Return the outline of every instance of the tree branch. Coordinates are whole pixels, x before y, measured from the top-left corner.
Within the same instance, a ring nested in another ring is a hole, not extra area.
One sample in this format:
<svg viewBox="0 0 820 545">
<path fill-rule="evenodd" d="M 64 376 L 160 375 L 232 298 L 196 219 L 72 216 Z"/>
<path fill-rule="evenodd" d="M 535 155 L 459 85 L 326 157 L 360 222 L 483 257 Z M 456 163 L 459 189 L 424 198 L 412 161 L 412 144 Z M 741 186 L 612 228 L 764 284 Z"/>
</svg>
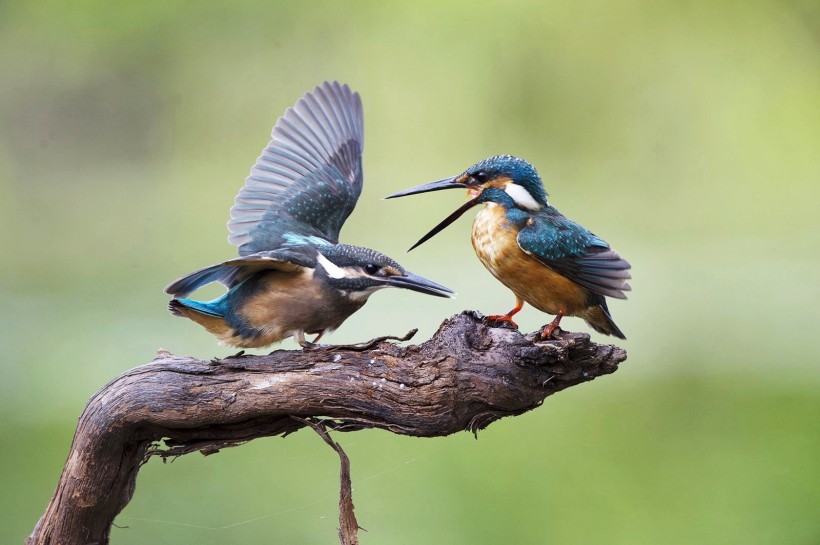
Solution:
<svg viewBox="0 0 820 545">
<path fill-rule="evenodd" d="M 340 454 L 344 478 L 346 455 L 327 434 L 323 426 L 339 431 L 379 428 L 403 435 L 437 437 L 465 430 L 475 433 L 501 417 L 521 414 L 540 405 L 546 397 L 564 389 L 616 371 L 627 352 L 617 346 L 593 344 L 585 333 L 562 333 L 556 341 L 534 342 L 535 334 L 524 336 L 512 329 L 485 325 L 478 314 L 466 311 L 445 321 L 429 342 L 403 347 L 384 342 L 368 350 L 318 348 L 305 351 L 276 351 L 266 356 L 233 357 L 209 362 L 160 351 L 155 360 L 118 376 L 90 399 L 80 419 L 65 467 L 47 510 L 25 542 L 29 544 L 60 544 L 108 543 L 112 522 L 133 496 L 138 470 L 152 455 L 167 457 L 199 451 L 206 455 L 261 437 L 290 434 L 309 424 Z M 355 538 L 356 524 L 351 501 L 349 522 Z"/>
</svg>

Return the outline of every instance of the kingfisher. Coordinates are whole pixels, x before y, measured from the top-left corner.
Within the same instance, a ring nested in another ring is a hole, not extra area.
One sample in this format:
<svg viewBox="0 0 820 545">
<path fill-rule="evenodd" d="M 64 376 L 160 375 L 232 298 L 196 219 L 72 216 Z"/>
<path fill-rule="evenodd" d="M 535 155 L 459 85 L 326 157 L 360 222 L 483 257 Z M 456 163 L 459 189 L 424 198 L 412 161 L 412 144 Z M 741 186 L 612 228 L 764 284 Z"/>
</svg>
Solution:
<svg viewBox="0 0 820 545">
<path fill-rule="evenodd" d="M 430 239 L 474 206 L 484 204 L 473 221 L 471 241 L 478 258 L 492 275 L 512 291 L 516 299 L 515 307 L 505 314 L 488 316 L 488 320 L 507 322 L 518 328 L 512 317 L 523 308 L 525 302 L 541 311 L 556 317 L 540 331 L 542 339 L 552 338 L 563 316 L 575 316 L 583 319 L 597 332 L 625 339 L 625 335 L 614 322 L 607 307 L 606 297 L 626 299 L 625 291 L 629 291 L 630 265 L 601 238 L 563 215 L 547 201 L 548 194 L 536 169 L 524 159 L 509 155 L 497 155 L 478 162 L 459 175 L 421 185 L 392 194 L 389 198 L 455 188 L 467 188 L 468 201 L 421 238 L 410 250 Z"/>
<path fill-rule="evenodd" d="M 362 190 L 363 114 L 360 95 L 339 82 L 325 82 L 305 95 L 274 124 L 271 139 L 252 168 L 230 211 L 229 242 L 238 248 L 239 257 L 206 267 L 180 278 L 164 288 L 173 297 L 168 306 L 173 315 L 189 318 L 217 337 L 223 344 L 243 348 L 260 348 L 292 337 L 304 348 L 313 346 L 322 336 L 334 330 L 363 305 L 374 292 L 387 287 L 403 288 L 439 297 L 453 297 L 453 290 L 412 273 L 388 256 L 368 248 L 339 243 L 339 231 L 354 208 Z M 197 301 L 186 297 L 195 290 L 214 281 L 225 285 L 227 292 L 213 301 Z M 306 341 L 305 334 L 316 335 L 312 342 Z"/>
</svg>

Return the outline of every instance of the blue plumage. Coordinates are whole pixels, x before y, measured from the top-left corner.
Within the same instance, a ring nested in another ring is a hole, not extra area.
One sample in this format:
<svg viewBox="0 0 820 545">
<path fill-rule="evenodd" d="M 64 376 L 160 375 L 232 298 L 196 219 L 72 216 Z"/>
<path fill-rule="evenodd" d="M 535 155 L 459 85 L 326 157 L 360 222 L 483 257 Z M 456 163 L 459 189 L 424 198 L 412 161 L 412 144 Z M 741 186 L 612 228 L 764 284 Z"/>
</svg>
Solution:
<svg viewBox="0 0 820 545">
<path fill-rule="evenodd" d="M 460 175 L 415 187 L 393 194 L 389 198 L 453 188 L 466 188 L 471 199 L 420 239 L 413 248 L 435 235 L 473 206 L 483 204 L 484 208 L 477 216 L 473 226 L 472 242 L 479 258 L 491 273 L 516 294 L 516 307 L 506 314 L 491 318 L 512 322 L 512 318 L 526 301 L 543 311 L 558 316 L 544 331 L 545 338 L 551 335 L 564 315 L 582 316 L 596 331 L 626 338 L 610 317 L 605 297 L 626 298 L 624 292 L 631 289 L 626 280 L 630 278 L 630 264 L 623 259 L 602 239 L 564 216 L 547 202 L 547 193 L 535 168 L 525 160 L 509 155 L 499 155 L 479 161 Z"/>
<path fill-rule="evenodd" d="M 540 177 L 533 165 L 521 158 L 510 155 L 497 155 L 483 160 L 470 167 L 465 173 L 478 179 L 491 180 L 501 177 L 507 177 L 526 188 L 532 197 L 541 205 L 547 205 L 548 194 L 544 187 Z"/>
<path fill-rule="evenodd" d="M 182 315 L 174 311 L 175 305 L 180 305 L 194 310 L 201 313 L 216 317 L 225 317 L 227 309 L 228 293 L 222 296 L 209 302 L 205 302 L 184 298 L 173 299 L 174 305 L 170 308 L 176 315 Z"/>
<path fill-rule="evenodd" d="M 518 244 L 523 251 L 577 283 L 594 292 L 611 297 L 625 299 L 624 290 L 630 288 L 623 280 L 630 278 L 628 263 L 610 249 L 608 244 L 585 228 L 567 218 L 548 203 L 536 211 L 525 210 L 519 207 L 512 196 L 498 187 L 489 187 L 480 192 L 474 204 L 493 203 L 503 206 L 508 224 L 516 228 Z M 498 161 L 498 157 L 511 157 L 499 156 L 490 159 Z M 523 160 L 512 163 L 518 166 Z"/>
<path fill-rule="evenodd" d="M 521 249 L 564 276 L 597 294 L 626 300 L 624 292 L 631 288 L 624 280 L 631 278 L 629 271 L 630 265 L 611 249 L 607 243 L 584 228 L 568 219 L 550 206 L 541 214 L 534 214 L 532 223 L 519 232 L 517 239 Z"/>
<path fill-rule="evenodd" d="M 322 334 L 336 329 L 348 317 L 362 306 L 373 292 L 385 287 L 398 287 L 449 298 L 453 291 L 403 269 L 397 262 L 374 250 L 339 243 L 339 231 L 355 206 L 362 189 L 363 120 L 361 98 L 346 85 L 326 82 L 301 98 L 293 108 L 289 108 L 272 129 L 272 138 L 253 166 L 231 209 L 229 241 L 238 247 L 239 257 L 201 269 L 171 283 L 165 290 L 176 298 L 168 304 L 172 313 L 195 320 L 226 344 L 241 347 L 262 347 L 293 335 L 301 345 L 308 346 L 304 334 Z M 184 297 L 210 282 L 220 282 L 229 289 L 222 297 L 205 303 Z"/>
<path fill-rule="evenodd" d="M 361 98 L 344 85 L 335 82 L 317 87 L 314 92 L 306 95 L 292 108 L 288 109 L 272 130 L 272 139 L 257 160 L 236 199 L 228 226 L 231 233 L 228 241 L 238 246 L 241 256 L 278 247 L 281 243 L 281 234 L 288 231 L 321 237 L 332 243 L 337 243 L 341 227 L 354 208 L 362 189 L 363 177 L 361 156 L 363 149 L 363 123 Z"/>
</svg>

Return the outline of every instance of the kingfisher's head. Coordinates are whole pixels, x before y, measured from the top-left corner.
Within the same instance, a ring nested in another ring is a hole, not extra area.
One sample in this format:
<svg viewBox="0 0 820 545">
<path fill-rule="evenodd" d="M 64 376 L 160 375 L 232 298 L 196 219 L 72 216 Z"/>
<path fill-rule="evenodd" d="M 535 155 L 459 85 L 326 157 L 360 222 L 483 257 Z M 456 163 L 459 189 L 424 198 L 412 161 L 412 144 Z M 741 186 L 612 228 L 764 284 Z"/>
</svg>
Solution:
<svg viewBox="0 0 820 545">
<path fill-rule="evenodd" d="M 342 244 L 322 247 L 318 249 L 314 279 L 329 288 L 337 290 L 353 301 L 363 302 L 374 292 L 387 287 L 398 287 L 440 297 L 454 297 L 454 292 L 448 288 L 404 269 L 398 262 L 387 256 L 369 248 Z"/>
<path fill-rule="evenodd" d="M 473 197 L 479 196 L 484 189 L 492 187 L 500 189 L 507 193 L 519 207 L 530 210 L 537 210 L 547 205 L 547 195 L 541 179 L 536 170 L 530 163 L 520 158 L 509 155 L 498 155 L 483 160 L 470 167 L 463 173 L 453 179 L 453 184 L 462 184 L 468 188 L 469 195 Z"/>
<path fill-rule="evenodd" d="M 447 189 L 466 188 L 469 200 L 413 246 L 414 248 L 439 232 L 473 206 L 480 203 L 494 202 L 509 207 L 516 207 L 529 212 L 538 211 L 547 205 L 547 193 L 536 170 L 529 162 L 511 155 L 497 155 L 478 162 L 459 175 L 421 185 L 395 193 L 386 198 L 392 198 Z M 494 191 L 487 192 L 492 187 Z"/>
</svg>

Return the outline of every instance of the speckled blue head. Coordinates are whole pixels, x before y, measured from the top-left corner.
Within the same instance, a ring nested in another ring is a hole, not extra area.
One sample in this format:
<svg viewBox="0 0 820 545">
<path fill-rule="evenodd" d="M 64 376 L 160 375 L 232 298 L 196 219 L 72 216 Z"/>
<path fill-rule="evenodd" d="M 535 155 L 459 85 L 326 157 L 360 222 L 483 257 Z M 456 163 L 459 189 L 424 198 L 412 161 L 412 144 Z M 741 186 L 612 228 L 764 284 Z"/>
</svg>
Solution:
<svg viewBox="0 0 820 545">
<path fill-rule="evenodd" d="M 547 194 L 540 177 L 535 168 L 527 161 L 518 157 L 510 155 L 497 155 L 483 160 L 468 168 L 457 180 L 469 186 L 496 186 L 497 181 L 508 179 L 512 183 L 522 186 L 541 207 L 547 205 Z"/>
</svg>

